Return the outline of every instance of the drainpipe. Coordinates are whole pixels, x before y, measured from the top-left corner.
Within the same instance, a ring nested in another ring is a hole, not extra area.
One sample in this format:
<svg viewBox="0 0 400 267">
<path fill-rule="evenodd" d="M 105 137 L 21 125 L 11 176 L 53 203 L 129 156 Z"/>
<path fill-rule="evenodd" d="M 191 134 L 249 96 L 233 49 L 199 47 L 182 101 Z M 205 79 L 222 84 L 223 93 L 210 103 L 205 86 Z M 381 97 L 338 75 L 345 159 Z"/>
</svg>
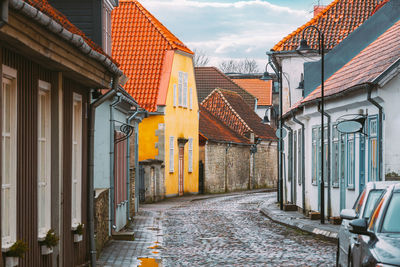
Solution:
<svg viewBox="0 0 400 267">
<path fill-rule="evenodd" d="M 292 128 L 288 126 L 283 122 L 282 121 L 282 126 L 288 130 L 289 131 L 288 150 L 288 180 L 290 176 L 291 184 L 291 202 L 293 205 L 293 199 L 294 191 L 293 182 L 292 167 L 293 147 L 292 148 L 293 143 L 292 140 L 293 132 Z M 284 182 L 286 189 L 286 179 Z"/>
<path fill-rule="evenodd" d="M 115 216 L 115 190 L 114 185 L 115 181 L 114 172 L 114 133 L 115 129 L 114 124 L 114 115 L 113 111 L 115 106 L 119 104 L 121 101 L 121 93 L 119 92 L 116 94 L 117 98 L 110 106 L 110 199 L 111 221 L 112 229 L 110 229 L 111 233 L 113 228 L 114 229 L 116 229 Z"/>
<path fill-rule="evenodd" d="M 0 28 L 7 24 L 8 23 L 8 19 L 9 5 L 9 0 L 2 0 L 1 2 L 0 11 L 1 9 L 0 20 Z"/>
<path fill-rule="evenodd" d="M 90 256 L 91 266 L 94 267 L 96 266 L 96 250 L 94 234 L 94 179 L 94 142 L 95 120 L 95 114 L 96 108 L 102 104 L 109 99 L 115 96 L 117 92 L 115 91 L 116 85 L 114 84 L 118 84 L 119 77 L 114 79 L 113 85 L 111 90 L 110 90 L 104 95 L 90 104 L 90 108 L 89 127 L 89 149 L 88 147 L 89 155 L 89 160 L 88 164 L 89 166 L 88 170 L 89 172 L 88 187 L 89 191 L 88 196 L 88 226 L 90 246 Z"/>
<path fill-rule="evenodd" d="M 302 163 L 302 171 L 301 175 L 302 187 L 302 204 L 303 214 L 307 213 L 306 212 L 305 203 L 305 125 L 295 117 L 295 114 L 292 110 L 291 112 L 293 119 L 293 121 L 301 126 L 302 140 L 301 139 L 302 145 L 302 155 L 301 153 L 302 159 L 301 158 Z"/>
<path fill-rule="evenodd" d="M 226 148 L 225 149 L 225 171 L 224 175 L 225 185 L 225 192 L 228 192 L 228 182 L 227 171 L 228 155 L 228 151 L 231 146 L 231 143 L 228 143 Z"/>
<path fill-rule="evenodd" d="M 137 183 L 138 171 L 139 166 L 138 168 L 139 163 L 137 153 L 138 149 L 137 134 L 139 130 L 138 128 L 138 124 L 137 120 L 139 120 L 139 118 L 135 118 L 139 115 L 144 113 L 146 117 L 147 112 L 142 110 L 139 110 L 139 106 L 136 106 L 137 110 L 131 115 L 127 118 L 127 124 L 130 125 L 132 120 L 135 120 L 134 132 L 135 144 L 135 188 L 137 187 Z M 130 138 L 128 138 L 127 141 L 127 173 L 128 177 L 127 182 L 127 197 L 128 201 L 127 205 L 127 216 L 128 220 L 131 220 L 130 213 L 130 159 Z M 139 211 L 138 210 L 138 204 L 136 204 L 138 201 L 136 193 L 135 195 L 135 212 Z M 141 122 L 141 117 L 140 120 Z"/>
<path fill-rule="evenodd" d="M 327 113 L 324 110 L 323 115 L 328 118 L 328 122 L 327 129 L 328 127 L 327 134 L 327 138 L 328 138 L 327 142 L 328 146 L 327 153 L 328 153 L 327 158 L 328 163 L 327 170 L 328 198 L 328 204 L 327 202 L 328 207 L 327 208 L 328 220 L 330 220 L 331 214 L 331 116 Z M 322 114 L 322 112 L 320 108 L 320 106 L 318 106 L 318 112 Z"/>
<path fill-rule="evenodd" d="M 383 120 L 383 107 L 377 102 L 373 99 L 371 97 L 372 90 L 374 89 L 373 86 L 369 85 L 368 86 L 368 96 L 367 100 L 371 103 L 378 108 L 379 112 L 379 118 L 378 116 L 379 124 L 378 134 L 379 136 L 379 147 L 378 166 L 378 170 L 379 178 L 378 176 L 379 181 L 382 181 L 383 180 L 382 173 L 382 168 L 383 150 L 383 146 L 382 148 L 383 142 L 382 143 L 383 137 L 382 135 L 383 131 L 383 124 L 382 126 Z"/>
</svg>

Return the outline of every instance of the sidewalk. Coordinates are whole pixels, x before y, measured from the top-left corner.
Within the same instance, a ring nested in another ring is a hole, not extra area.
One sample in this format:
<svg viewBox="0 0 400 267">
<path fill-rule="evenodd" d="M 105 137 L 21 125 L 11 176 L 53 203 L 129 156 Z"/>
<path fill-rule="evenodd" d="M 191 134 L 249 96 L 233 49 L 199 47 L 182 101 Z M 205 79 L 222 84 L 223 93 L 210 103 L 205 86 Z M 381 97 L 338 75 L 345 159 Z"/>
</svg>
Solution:
<svg viewBox="0 0 400 267">
<path fill-rule="evenodd" d="M 332 225 L 327 220 L 326 224 L 322 225 L 319 220 L 311 220 L 307 217 L 301 213 L 296 211 L 281 211 L 276 201 L 276 194 L 270 194 L 265 202 L 260 205 L 260 212 L 273 221 L 280 224 L 301 230 L 309 233 L 314 235 L 323 237 L 333 241 L 337 241 L 340 225 Z"/>
</svg>

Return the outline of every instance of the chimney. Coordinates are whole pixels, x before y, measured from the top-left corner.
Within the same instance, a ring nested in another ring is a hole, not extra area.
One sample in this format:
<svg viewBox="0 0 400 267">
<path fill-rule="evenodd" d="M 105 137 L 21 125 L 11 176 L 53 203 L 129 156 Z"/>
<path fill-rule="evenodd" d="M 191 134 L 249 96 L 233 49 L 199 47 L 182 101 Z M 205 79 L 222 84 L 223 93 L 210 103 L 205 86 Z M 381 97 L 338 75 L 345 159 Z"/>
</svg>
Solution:
<svg viewBox="0 0 400 267">
<path fill-rule="evenodd" d="M 314 8 L 314 17 L 316 17 L 316 14 L 317 16 L 320 12 L 326 8 L 326 5 L 315 5 Z"/>
</svg>

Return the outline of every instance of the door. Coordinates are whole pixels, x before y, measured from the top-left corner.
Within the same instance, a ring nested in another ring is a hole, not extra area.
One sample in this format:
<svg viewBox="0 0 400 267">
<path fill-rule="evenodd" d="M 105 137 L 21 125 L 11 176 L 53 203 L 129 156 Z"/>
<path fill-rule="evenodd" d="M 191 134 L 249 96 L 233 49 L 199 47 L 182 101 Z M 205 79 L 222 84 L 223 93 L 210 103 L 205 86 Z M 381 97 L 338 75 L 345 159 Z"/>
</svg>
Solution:
<svg viewBox="0 0 400 267">
<path fill-rule="evenodd" d="M 179 169 L 178 174 L 179 178 L 178 180 L 179 190 L 179 196 L 182 196 L 184 192 L 184 148 L 183 146 L 179 146 Z"/>
</svg>

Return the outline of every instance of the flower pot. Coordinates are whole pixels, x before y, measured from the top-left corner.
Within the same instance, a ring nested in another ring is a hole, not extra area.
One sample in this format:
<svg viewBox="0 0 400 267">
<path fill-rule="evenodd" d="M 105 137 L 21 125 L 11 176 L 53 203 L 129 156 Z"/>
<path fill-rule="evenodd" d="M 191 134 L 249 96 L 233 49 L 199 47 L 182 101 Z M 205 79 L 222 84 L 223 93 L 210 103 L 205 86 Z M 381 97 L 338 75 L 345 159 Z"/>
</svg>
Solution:
<svg viewBox="0 0 400 267">
<path fill-rule="evenodd" d="M 75 243 L 80 242 L 83 240 L 83 235 L 78 234 L 74 234 L 74 241 Z"/>
<path fill-rule="evenodd" d="M 17 266 L 19 262 L 19 258 L 17 257 L 7 257 L 4 259 L 6 259 L 5 263 L 5 267 L 12 267 Z"/>
<path fill-rule="evenodd" d="M 41 254 L 44 255 L 48 255 L 52 253 L 53 253 L 53 248 L 50 248 L 46 245 L 42 245 L 41 248 Z"/>
</svg>

